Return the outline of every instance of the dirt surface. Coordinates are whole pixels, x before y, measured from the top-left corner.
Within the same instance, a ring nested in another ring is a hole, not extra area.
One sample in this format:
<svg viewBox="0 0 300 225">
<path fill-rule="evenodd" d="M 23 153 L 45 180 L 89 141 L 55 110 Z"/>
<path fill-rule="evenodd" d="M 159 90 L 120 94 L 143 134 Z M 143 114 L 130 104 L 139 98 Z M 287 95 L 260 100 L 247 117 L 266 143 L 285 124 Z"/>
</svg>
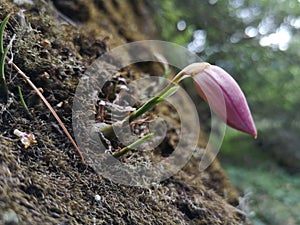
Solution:
<svg viewBox="0 0 300 225">
<path fill-rule="evenodd" d="M 132 187 L 114 183 L 98 174 L 88 163 L 83 163 L 75 150 L 49 111 L 36 94 L 20 77 L 8 63 L 5 68 L 10 98 L 6 102 L 1 98 L 0 112 L 0 224 L 168 224 L 243 224 L 245 219 L 242 212 L 235 207 L 238 203 L 237 194 L 216 160 L 205 172 L 200 173 L 198 167 L 200 158 L 194 156 L 180 172 L 159 184 L 154 184 L 148 188 Z M 113 47 L 132 41 L 153 38 L 155 31 L 146 2 L 137 0 L 111 1 L 90 0 L 62 1 L 39 1 L 18 5 L 7 0 L 0 0 L 0 16 L 1 22 L 7 14 L 12 13 L 4 35 L 4 45 L 8 44 L 13 34 L 17 35 L 10 56 L 13 60 L 39 88 L 42 88 L 44 95 L 54 108 L 70 131 L 72 130 L 72 106 L 75 90 L 79 80 L 92 62 Z M 16 128 L 25 132 L 33 132 L 38 142 L 25 149 L 13 132 Z M 160 70 L 150 63 L 143 66 L 143 70 L 138 67 L 127 68 L 125 77 L 130 81 L 130 74 L 140 76 Z M 174 135 L 169 135 L 156 153 L 156 158 L 164 157 L 174 145 Z M 20 101 L 17 86 L 21 87 L 30 115 L 26 113 Z M 174 112 L 166 106 L 155 110 L 169 115 Z M 202 137 L 199 141 L 199 147 L 204 146 L 206 140 Z M 116 143 L 115 149 L 123 148 Z"/>
</svg>

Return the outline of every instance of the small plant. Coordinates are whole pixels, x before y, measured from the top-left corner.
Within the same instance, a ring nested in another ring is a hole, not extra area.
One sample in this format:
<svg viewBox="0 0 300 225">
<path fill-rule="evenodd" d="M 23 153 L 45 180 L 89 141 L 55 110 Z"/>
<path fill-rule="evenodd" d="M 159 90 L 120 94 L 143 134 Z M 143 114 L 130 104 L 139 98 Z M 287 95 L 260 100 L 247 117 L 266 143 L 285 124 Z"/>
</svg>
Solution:
<svg viewBox="0 0 300 225">
<path fill-rule="evenodd" d="M 173 78 L 171 83 L 170 83 L 157 95 L 146 102 L 139 108 L 131 113 L 121 121 L 104 127 L 101 131 L 105 136 L 113 136 L 113 127 L 117 128 L 123 126 L 123 124 L 129 124 L 136 119 L 150 110 L 156 105 L 175 93 L 179 88 L 179 83 L 186 78 L 192 78 L 196 89 L 199 95 L 209 104 L 211 108 L 221 120 L 231 127 L 251 135 L 255 138 L 257 137 L 257 131 L 249 108 L 245 97 L 241 89 L 235 80 L 225 71 L 220 67 L 203 62 L 201 63 L 194 63 L 186 67 Z M 146 135 L 129 146 L 125 147 L 112 155 L 116 157 L 123 155 L 152 136 Z"/>
<path fill-rule="evenodd" d="M 204 63 L 195 63 L 186 67 L 174 77 L 171 83 L 156 96 L 150 99 L 139 108 L 131 113 L 122 121 L 114 126 L 121 126 L 124 124 L 130 123 L 151 109 L 156 105 L 176 92 L 179 88 L 178 84 L 184 79 L 191 77 L 193 79 L 195 87 L 200 96 L 207 102 L 220 119 L 224 121 L 228 125 L 236 129 L 251 135 L 257 138 L 257 131 L 249 108 L 245 96 L 237 83 L 229 74 L 220 67 L 203 62 Z M 101 129 L 104 135 L 111 135 L 114 124 Z"/>
</svg>

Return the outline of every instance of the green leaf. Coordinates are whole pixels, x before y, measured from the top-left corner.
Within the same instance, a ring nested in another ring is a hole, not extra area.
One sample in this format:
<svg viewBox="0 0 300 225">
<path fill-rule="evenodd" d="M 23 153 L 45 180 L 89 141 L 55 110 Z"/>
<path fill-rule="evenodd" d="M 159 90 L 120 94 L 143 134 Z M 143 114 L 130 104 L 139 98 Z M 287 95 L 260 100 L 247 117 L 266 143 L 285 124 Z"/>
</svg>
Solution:
<svg viewBox="0 0 300 225">
<path fill-rule="evenodd" d="M 1 68 L 0 69 L 0 78 L 4 80 L 5 80 L 5 75 L 4 71 L 5 61 L 9 48 L 9 46 L 7 46 L 4 50 L 4 52 L 2 54 L 0 64 Z"/>
<path fill-rule="evenodd" d="M 18 86 L 18 90 L 21 103 L 25 111 L 30 118 L 32 118 L 32 116 L 27 106 L 23 96 L 22 91 L 20 86 Z"/>
<path fill-rule="evenodd" d="M 123 155 L 129 151 L 135 148 L 140 145 L 146 141 L 154 135 L 153 133 L 150 133 L 146 135 L 139 139 L 133 143 L 123 148 L 117 152 L 116 151 L 113 155 L 114 157 L 118 157 Z"/>
<path fill-rule="evenodd" d="M 177 85 L 173 87 L 172 87 L 163 93 L 162 95 L 158 96 L 157 101 L 156 99 L 156 104 L 160 102 L 174 94 L 174 93 L 181 87 Z"/>
<path fill-rule="evenodd" d="M 4 51 L 4 52 L 1 56 L 0 65 L 1 69 L 0 67 L 0 89 L 1 87 L 0 94 L 1 98 L 3 97 L 5 102 L 7 101 L 8 97 L 8 89 L 5 77 L 4 68 L 5 64 L 5 60 L 7 53 L 9 49 L 9 47 L 7 46 Z"/>
<path fill-rule="evenodd" d="M 4 30 L 8 21 L 10 17 L 10 14 L 8 14 L 2 22 L 0 26 L 0 50 L 1 54 L 4 54 L 3 40 Z"/>
<path fill-rule="evenodd" d="M 153 108 L 154 106 L 162 101 L 173 94 L 178 90 L 180 86 L 177 85 L 173 87 L 168 87 L 162 91 L 159 95 L 154 97 L 149 100 L 138 109 L 132 113 L 129 117 L 129 120 L 130 122 L 134 120 L 140 116 Z"/>
</svg>

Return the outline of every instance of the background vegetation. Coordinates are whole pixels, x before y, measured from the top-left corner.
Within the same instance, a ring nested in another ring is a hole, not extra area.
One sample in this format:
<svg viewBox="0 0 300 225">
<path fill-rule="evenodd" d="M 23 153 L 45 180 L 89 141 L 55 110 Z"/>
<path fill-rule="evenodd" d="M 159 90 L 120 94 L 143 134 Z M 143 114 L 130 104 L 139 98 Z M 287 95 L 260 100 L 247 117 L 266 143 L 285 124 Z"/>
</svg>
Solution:
<svg viewBox="0 0 300 225">
<path fill-rule="evenodd" d="M 206 61 L 221 66 L 232 74 L 241 86 L 246 95 L 258 129 L 259 137 L 256 141 L 240 133 L 228 129 L 222 148 L 220 157 L 228 172 L 233 182 L 241 191 L 241 195 L 245 195 L 244 200 L 248 200 L 249 206 L 249 218 L 256 224 L 300 224 L 300 191 L 300 162 L 300 137 L 300 116 L 299 112 L 300 106 L 300 58 L 300 1 L 294 0 L 287 1 L 279 0 L 189 0 L 185 1 L 177 0 L 156 0 L 153 5 L 161 35 L 165 40 L 180 44 L 197 53 Z"/>
</svg>

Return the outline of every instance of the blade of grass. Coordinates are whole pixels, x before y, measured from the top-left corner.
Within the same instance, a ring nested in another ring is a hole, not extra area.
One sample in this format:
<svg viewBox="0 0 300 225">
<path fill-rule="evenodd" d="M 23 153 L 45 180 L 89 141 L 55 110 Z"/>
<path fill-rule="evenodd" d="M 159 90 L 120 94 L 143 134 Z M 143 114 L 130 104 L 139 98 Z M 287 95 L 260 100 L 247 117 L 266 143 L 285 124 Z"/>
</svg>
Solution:
<svg viewBox="0 0 300 225">
<path fill-rule="evenodd" d="M 179 88 L 179 86 L 175 86 L 171 87 L 172 86 L 167 86 L 160 94 L 152 98 L 145 103 L 139 108 L 135 111 L 131 113 L 128 117 L 129 118 L 124 118 L 130 122 L 134 120 L 143 114 L 151 109 L 157 104 L 161 102 L 165 99 L 174 94 Z"/>
<path fill-rule="evenodd" d="M 28 108 L 23 97 L 22 91 L 20 86 L 18 86 L 18 90 L 21 103 L 27 115 L 31 118 L 32 118 L 32 117 L 31 113 L 30 113 Z"/>
<path fill-rule="evenodd" d="M 123 155 L 133 149 L 141 144 L 150 138 L 155 134 L 152 133 L 150 133 L 146 135 L 139 139 L 133 143 L 123 148 L 117 152 L 116 152 L 112 155 L 115 157 L 119 157 Z"/>
<path fill-rule="evenodd" d="M 3 43 L 4 30 L 9 19 L 10 15 L 9 13 L 5 18 L 0 25 L 0 51 L 1 55 L 0 64 L 0 89 L 1 87 L 0 93 L 0 97 L 4 99 L 4 102 L 7 102 L 8 96 L 8 89 L 5 77 L 4 69 L 6 56 L 8 52 L 9 48 L 9 46 L 7 46 L 4 50 Z"/>
<path fill-rule="evenodd" d="M 3 54 L 4 54 L 3 39 L 4 34 L 4 30 L 8 21 L 10 17 L 10 14 L 8 14 L 4 19 L 1 24 L 0 27 L 0 53 Z"/>
<path fill-rule="evenodd" d="M 60 118 L 50 104 L 43 95 L 38 89 L 31 81 L 29 77 L 15 64 L 12 61 L 11 63 L 13 67 L 17 72 L 17 73 L 21 75 L 21 76 L 32 88 L 39 96 L 51 112 L 63 130 L 66 135 L 69 139 L 79 155 L 83 163 L 84 162 L 85 162 L 83 155 L 81 151 L 72 137 L 63 123 Z M 7 56 L 7 61 L 11 61 L 10 60 Z"/>
<path fill-rule="evenodd" d="M 169 97 L 175 93 L 180 88 L 181 87 L 177 85 L 178 86 L 174 86 L 170 88 L 166 91 L 164 92 L 158 97 L 157 102 L 158 103 Z"/>
<path fill-rule="evenodd" d="M 9 49 L 9 46 L 7 46 L 4 51 L 2 55 L 1 54 L 0 67 L 1 67 L 0 70 L 0 79 L 1 95 L 4 99 L 5 102 L 7 102 L 8 96 L 8 89 L 6 81 L 4 68 L 5 66 L 5 59 Z"/>
</svg>

